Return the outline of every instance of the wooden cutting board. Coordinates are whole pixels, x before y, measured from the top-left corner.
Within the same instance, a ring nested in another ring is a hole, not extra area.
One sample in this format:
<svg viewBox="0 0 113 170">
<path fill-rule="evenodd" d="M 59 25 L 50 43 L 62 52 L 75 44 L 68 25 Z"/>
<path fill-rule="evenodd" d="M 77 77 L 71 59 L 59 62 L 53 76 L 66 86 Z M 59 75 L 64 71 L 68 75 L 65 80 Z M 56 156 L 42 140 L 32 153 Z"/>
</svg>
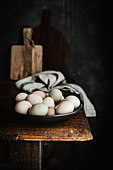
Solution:
<svg viewBox="0 0 113 170">
<path fill-rule="evenodd" d="M 11 56 L 10 73 L 10 78 L 13 80 L 18 80 L 22 78 L 24 78 L 31 75 L 42 71 L 42 46 L 40 45 L 34 45 L 34 42 L 30 39 L 32 39 L 32 32 L 33 32 L 32 28 L 25 28 L 24 27 L 23 32 L 24 45 L 13 45 L 11 48 Z"/>
<path fill-rule="evenodd" d="M 50 69 L 58 70 L 62 71 L 65 67 L 68 62 L 69 56 L 69 46 L 67 41 L 63 35 L 58 30 L 51 26 L 50 21 L 51 23 L 51 12 L 47 9 L 43 11 L 42 20 L 41 24 L 33 29 L 33 34 L 32 39 L 33 39 L 35 44 L 39 44 L 43 45 L 43 70 L 52 70 Z"/>
</svg>

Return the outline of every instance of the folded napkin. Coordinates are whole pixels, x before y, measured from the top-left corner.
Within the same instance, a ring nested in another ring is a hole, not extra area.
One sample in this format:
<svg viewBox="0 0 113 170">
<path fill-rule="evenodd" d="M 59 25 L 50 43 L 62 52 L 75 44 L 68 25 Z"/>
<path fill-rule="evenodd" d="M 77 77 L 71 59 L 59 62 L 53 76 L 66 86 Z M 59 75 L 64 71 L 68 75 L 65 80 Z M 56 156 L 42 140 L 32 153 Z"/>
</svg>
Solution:
<svg viewBox="0 0 113 170">
<path fill-rule="evenodd" d="M 33 75 L 23 79 L 19 80 L 15 83 L 17 88 L 21 90 L 23 90 L 31 93 L 35 90 L 41 90 L 45 92 L 49 92 L 51 89 L 55 88 L 65 90 L 70 90 L 71 92 L 75 92 L 75 93 L 80 95 L 81 100 L 83 100 L 84 106 L 84 110 L 87 117 L 92 117 L 96 116 L 96 112 L 94 107 L 93 105 L 87 96 L 85 92 L 79 85 L 75 84 L 71 84 L 67 83 L 65 78 L 63 74 L 59 71 L 49 70 L 48 71 L 44 71 Z"/>
</svg>

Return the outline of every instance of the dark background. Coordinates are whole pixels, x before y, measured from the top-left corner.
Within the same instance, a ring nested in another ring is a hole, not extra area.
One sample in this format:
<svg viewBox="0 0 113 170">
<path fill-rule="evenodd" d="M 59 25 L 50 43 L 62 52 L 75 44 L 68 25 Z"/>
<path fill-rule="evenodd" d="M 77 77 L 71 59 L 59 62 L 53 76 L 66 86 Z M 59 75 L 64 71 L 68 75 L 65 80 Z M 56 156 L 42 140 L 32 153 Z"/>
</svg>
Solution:
<svg viewBox="0 0 113 170">
<path fill-rule="evenodd" d="M 113 62 L 111 50 L 112 46 L 111 24 L 112 20 L 112 15 L 111 4 L 107 2 L 98 1 L 78 0 L 34 0 L 30 1 L 26 0 L 21 0 L 9 1 L 1 0 L 0 3 L 0 77 L 5 77 L 9 78 L 10 68 L 10 51 L 11 45 L 23 44 L 22 33 L 22 27 L 35 27 L 40 24 L 42 15 L 43 9 L 47 9 L 51 10 L 52 14 L 51 25 L 60 31 L 65 37 L 68 42 L 70 49 L 70 57 L 69 62 L 64 72 L 69 81 L 73 81 L 81 86 L 86 91 L 88 96 L 91 100 L 96 108 L 97 114 L 97 118 L 88 118 L 94 138 L 92 141 L 86 142 L 57 142 L 56 148 L 54 153 L 51 158 L 47 162 L 45 167 L 49 170 L 64 170 L 97 169 L 101 166 L 109 165 L 107 151 L 110 151 L 109 147 L 110 143 L 109 128 L 107 128 L 110 124 L 108 119 L 112 115 L 111 108 L 112 102 L 110 94 L 111 94 L 112 72 L 112 67 Z"/>
</svg>

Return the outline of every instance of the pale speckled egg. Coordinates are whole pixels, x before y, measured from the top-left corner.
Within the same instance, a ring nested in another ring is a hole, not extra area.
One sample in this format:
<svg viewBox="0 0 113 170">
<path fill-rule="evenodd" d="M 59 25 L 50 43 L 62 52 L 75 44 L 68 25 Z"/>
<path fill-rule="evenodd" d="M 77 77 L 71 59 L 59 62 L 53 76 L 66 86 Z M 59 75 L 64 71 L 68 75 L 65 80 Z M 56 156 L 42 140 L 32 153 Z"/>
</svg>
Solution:
<svg viewBox="0 0 113 170">
<path fill-rule="evenodd" d="M 42 91 L 35 91 L 31 93 L 33 94 L 37 94 L 41 96 L 43 100 L 46 96 L 46 95 L 47 94 Z"/>
<path fill-rule="evenodd" d="M 17 113 L 26 114 L 27 114 L 28 110 L 32 107 L 31 103 L 28 101 L 20 101 L 18 102 L 17 102 L 15 106 L 15 110 Z"/>
<path fill-rule="evenodd" d="M 43 103 L 47 105 L 49 107 L 54 107 L 55 106 L 53 98 L 49 97 L 46 97 L 43 101 Z"/>
<path fill-rule="evenodd" d="M 26 99 L 28 95 L 27 93 L 21 92 L 22 93 L 18 93 L 15 98 L 15 101 L 18 102 Z"/>
<path fill-rule="evenodd" d="M 73 95 L 69 95 L 71 96 L 67 96 L 66 99 L 66 100 L 71 102 L 72 103 L 73 103 L 75 109 L 79 107 L 80 106 L 80 102 L 79 98 Z"/>
<path fill-rule="evenodd" d="M 47 114 L 48 110 L 48 109 L 47 105 L 46 105 L 42 103 L 38 104 L 33 105 L 29 111 L 30 116 L 31 115 L 40 116 L 45 116 Z"/>
<path fill-rule="evenodd" d="M 58 89 L 52 89 L 49 94 L 50 98 L 51 96 L 55 102 L 57 102 L 61 100 L 62 96 L 62 92 Z"/>
<path fill-rule="evenodd" d="M 67 101 L 63 101 L 65 102 L 62 102 L 57 106 L 56 111 L 57 114 L 61 114 L 70 113 L 74 111 L 74 106 L 71 102 Z"/>
<path fill-rule="evenodd" d="M 55 108 L 53 107 L 49 107 L 48 110 L 47 115 L 55 115 Z"/>
<path fill-rule="evenodd" d="M 30 94 L 29 96 L 28 94 L 27 101 L 28 101 L 33 105 L 38 103 L 42 103 L 42 101 L 43 101 L 41 96 L 37 94 Z"/>
</svg>

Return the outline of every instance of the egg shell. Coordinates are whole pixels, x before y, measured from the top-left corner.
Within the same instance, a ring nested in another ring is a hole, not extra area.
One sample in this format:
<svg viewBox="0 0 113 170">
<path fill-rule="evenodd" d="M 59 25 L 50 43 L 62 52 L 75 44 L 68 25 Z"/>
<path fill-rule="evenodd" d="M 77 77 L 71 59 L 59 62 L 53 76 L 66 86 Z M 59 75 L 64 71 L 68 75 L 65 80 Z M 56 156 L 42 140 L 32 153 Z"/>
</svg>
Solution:
<svg viewBox="0 0 113 170">
<path fill-rule="evenodd" d="M 22 93 L 18 93 L 15 98 L 15 101 L 18 102 L 26 99 L 28 95 L 27 93 L 21 92 Z"/>
<path fill-rule="evenodd" d="M 52 89 L 49 94 L 50 98 L 51 96 L 55 102 L 57 102 L 61 100 L 62 96 L 62 92 L 58 89 Z"/>
<path fill-rule="evenodd" d="M 41 96 L 43 100 L 46 96 L 46 92 L 45 94 L 43 91 L 35 91 L 31 94 L 37 94 Z"/>
<path fill-rule="evenodd" d="M 55 115 L 55 108 L 54 107 L 50 107 L 49 106 L 47 115 Z"/>
<path fill-rule="evenodd" d="M 47 105 L 46 105 L 42 103 L 38 104 L 33 105 L 29 111 L 30 116 L 31 115 L 40 116 L 45 116 L 47 114 L 48 110 L 48 109 Z"/>
<path fill-rule="evenodd" d="M 68 97 L 67 95 L 66 100 L 71 102 L 72 103 L 73 103 L 75 109 L 79 107 L 80 105 L 80 101 L 78 97 L 71 95 L 69 96 Z"/>
<path fill-rule="evenodd" d="M 64 98 L 64 96 L 62 94 L 61 100 L 65 99 Z"/>
<path fill-rule="evenodd" d="M 67 101 L 63 101 L 65 102 L 61 102 L 56 109 L 56 113 L 59 114 L 61 114 L 70 113 L 74 111 L 74 106 L 71 102 Z"/>
<path fill-rule="evenodd" d="M 29 96 L 28 94 L 27 101 L 28 101 L 33 105 L 38 103 L 42 103 L 42 101 L 43 101 L 41 96 L 37 94 L 30 94 Z"/>
<path fill-rule="evenodd" d="M 57 104 L 58 105 L 63 102 L 68 100 L 64 99 L 61 99 Z"/>
<path fill-rule="evenodd" d="M 49 107 L 54 107 L 55 106 L 53 98 L 49 97 L 46 97 L 43 101 L 43 103 L 47 105 Z"/>
<path fill-rule="evenodd" d="M 16 103 L 15 107 L 15 111 L 22 114 L 27 114 L 28 110 L 32 107 L 31 103 L 27 101 L 20 101 Z"/>
<path fill-rule="evenodd" d="M 57 109 L 59 105 L 57 105 L 56 104 L 55 109 Z"/>
<path fill-rule="evenodd" d="M 58 103 L 57 101 L 57 106 L 56 104 L 55 108 L 56 110 L 59 105 L 61 103 L 68 100 L 64 99 L 61 99 Z"/>
<path fill-rule="evenodd" d="M 46 97 L 49 97 L 49 93 L 46 93 Z"/>
</svg>

